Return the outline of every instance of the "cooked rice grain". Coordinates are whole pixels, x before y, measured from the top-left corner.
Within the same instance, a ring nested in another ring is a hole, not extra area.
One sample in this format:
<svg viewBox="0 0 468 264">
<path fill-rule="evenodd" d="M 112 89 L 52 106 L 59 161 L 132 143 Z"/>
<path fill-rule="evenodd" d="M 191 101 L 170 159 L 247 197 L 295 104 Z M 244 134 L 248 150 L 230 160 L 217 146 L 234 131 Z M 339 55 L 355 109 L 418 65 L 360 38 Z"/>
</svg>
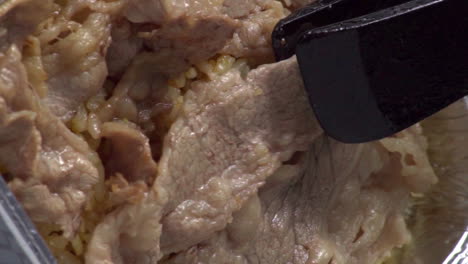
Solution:
<svg viewBox="0 0 468 264">
<path fill-rule="evenodd" d="M 89 134 L 90 134 L 92 138 L 97 139 L 100 137 L 101 129 L 101 122 L 97 115 L 94 113 L 92 113 L 88 115 L 87 124 L 87 130 Z"/>
<path fill-rule="evenodd" d="M 120 119 L 125 119 L 132 122 L 136 122 L 137 120 L 138 114 L 138 110 L 136 105 L 133 100 L 129 97 L 125 96 L 127 97 L 124 97 L 116 103 L 115 114 L 116 117 Z"/>
<path fill-rule="evenodd" d="M 187 79 L 195 79 L 197 77 L 198 73 L 195 67 L 190 67 L 189 70 L 186 71 L 185 74 L 184 74 Z"/>
<path fill-rule="evenodd" d="M 86 103 L 86 108 L 91 112 L 96 112 L 99 108 L 100 110 L 101 106 L 105 103 L 105 95 L 103 94 L 99 94 L 90 98 Z"/>
<path fill-rule="evenodd" d="M 73 250 L 77 256 L 79 256 L 83 255 L 84 250 L 83 245 L 83 243 L 80 236 L 78 235 L 71 241 L 71 245 L 73 249 Z"/>
<path fill-rule="evenodd" d="M 76 113 L 74 117 L 72 118 L 71 123 L 71 130 L 76 133 L 81 133 L 87 130 L 88 113 L 83 105 L 80 105 L 78 108 Z"/>
<path fill-rule="evenodd" d="M 181 74 L 175 78 L 169 80 L 168 83 L 169 85 L 174 87 L 177 88 L 181 88 L 185 86 L 186 84 L 186 77 L 184 73 Z"/>
<path fill-rule="evenodd" d="M 230 70 L 232 67 L 235 61 L 235 58 L 231 56 L 227 55 L 220 55 L 216 60 L 216 64 L 214 68 L 214 71 L 219 74 L 223 74 Z"/>
</svg>

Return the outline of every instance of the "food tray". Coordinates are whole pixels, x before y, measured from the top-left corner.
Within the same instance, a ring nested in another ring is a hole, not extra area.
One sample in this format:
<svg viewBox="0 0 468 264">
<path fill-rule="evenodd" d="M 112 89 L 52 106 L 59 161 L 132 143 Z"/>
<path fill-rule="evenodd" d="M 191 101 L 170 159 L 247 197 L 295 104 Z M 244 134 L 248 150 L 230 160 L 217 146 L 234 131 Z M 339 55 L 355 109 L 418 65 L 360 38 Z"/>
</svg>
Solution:
<svg viewBox="0 0 468 264">
<path fill-rule="evenodd" d="M 34 226 L 17 201 L 13 194 L 11 193 L 2 177 L 0 177 L 0 264 L 54 264 L 56 262 L 51 254 Z"/>
<path fill-rule="evenodd" d="M 25 213 L 16 199 L 9 189 L 2 177 L 0 177 L 0 264 L 53 264 L 57 263 L 50 252 L 29 218 Z M 468 228 L 461 236 L 460 240 L 446 259 L 442 264 L 468 264 Z"/>
</svg>

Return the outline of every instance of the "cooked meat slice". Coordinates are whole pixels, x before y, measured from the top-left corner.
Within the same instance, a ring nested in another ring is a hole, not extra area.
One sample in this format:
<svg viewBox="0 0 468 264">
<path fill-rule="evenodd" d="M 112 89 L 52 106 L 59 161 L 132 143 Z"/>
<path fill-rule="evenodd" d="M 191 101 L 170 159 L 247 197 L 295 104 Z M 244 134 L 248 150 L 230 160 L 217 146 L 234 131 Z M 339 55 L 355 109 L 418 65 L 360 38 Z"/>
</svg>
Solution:
<svg viewBox="0 0 468 264">
<path fill-rule="evenodd" d="M 227 45 L 223 48 L 222 52 L 238 57 L 247 57 L 256 64 L 273 62 L 273 51 L 271 47 L 271 34 L 276 23 L 281 19 L 287 15 L 287 10 L 283 8 L 281 2 L 274 0 L 259 0 L 255 1 L 249 1 L 256 4 L 253 10 L 247 16 L 243 16 L 238 18 L 240 25 Z M 229 14 L 237 16 L 238 14 L 234 11 L 238 6 L 232 5 L 224 10 Z M 229 1 L 225 0 L 225 5 L 229 5 Z M 233 0 L 239 2 L 240 0 Z"/>
<path fill-rule="evenodd" d="M 157 167 L 152 157 L 148 139 L 144 134 L 137 129 L 123 123 L 109 122 L 103 124 L 101 128 L 101 136 L 109 140 L 107 146 L 103 151 L 102 159 L 108 175 L 113 175 L 116 173 L 121 173 L 125 179 L 131 182 L 141 181 L 145 182 L 149 185 L 151 185 L 157 173 Z"/>
<path fill-rule="evenodd" d="M 123 74 L 126 68 L 141 49 L 143 46 L 143 39 L 135 37 L 138 31 L 132 24 L 125 19 L 120 19 L 112 24 L 112 28 L 111 33 L 112 41 L 109 46 L 106 58 L 109 75 L 113 77 L 118 77 Z"/>
<path fill-rule="evenodd" d="M 132 203 L 128 203 L 108 214 L 99 224 L 93 233 L 92 239 L 86 252 L 85 259 L 87 264 L 92 264 L 107 263 L 111 264 L 130 263 L 148 264 L 157 262 L 160 257 L 159 248 L 159 242 L 161 230 L 161 226 L 159 222 L 161 218 L 162 205 L 167 198 L 164 191 L 153 186 L 153 190 L 145 194 L 142 200 Z"/>
<path fill-rule="evenodd" d="M 145 196 L 149 189 L 147 184 L 142 181 L 132 182 L 129 183 L 120 173 L 115 173 L 117 174 L 112 175 L 106 183 L 110 188 L 109 197 L 106 202 L 106 208 L 116 208 L 121 205 L 125 203 L 131 203 L 136 204 L 143 200 Z"/>
<path fill-rule="evenodd" d="M 232 18 L 237 18 L 241 19 L 246 17 L 252 13 L 258 11 L 258 7 L 256 3 L 256 1 L 248 0 L 224 0 L 223 5 L 222 12 L 226 14 Z"/>
<path fill-rule="evenodd" d="M 182 114 L 175 122 L 166 138 L 164 151 L 158 167 L 159 174 L 147 199 L 138 205 L 128 206 L 109 216 L 97 227 L 90 246 L 87 259 L 93 263 L 105 260 L 116 262 L 119 258 L 132 259 L 147 251 L 149 255 L 159 257 L 159 237 L 152 237 L 153 244 L 147 244 L 148 248 L 138 249 L 141 244 L 138 237 L 160 233 L 160 220 L 163 230 L 161 250 L 166 253 L 182 250 L 207 238 L 215 232 L 224 228 L 232 217 L 232 212 L 237 211 L 279 166 L 281 162 L 289 160 L 295 152 L 307 150 L 308 146 L 321 132 L 313 116 L 304 92 L 295 57 L 280 63 L 262 66 L 252 71 L 244 79 L 238 70 L 234 69 L 212 82 L 197 82 L 186 94 Z M 152 221 L 151 225 L 143 226 L 139 223 L 133 223 L 134 219 L 140 219 L 139 210 L 152 217 L 143 221 Z M 125 250 L 114 246 L 125 244 Z M 137 227 L 140 233 L 135 232 L 127 233 Z M 163 219 L 153 219 L 165 215 Z"/>
<path fill-rule="evenodd" d="M 102 86 L 107 76 L 107 68 L 105 60 L 106 50 L 110 42 L 110 19 L 109 15 L 100 13 L 91 13 L 82 24 L 64 19 L 61 23 L 54 24 L 49 28 L 43 30 L 39 36 L 42 45 L 42 59 L 44 68 L 48 75 L 48 93 L 44 101 L 51 111 L 57 116 L 64 121 L 71 119 L 76 108 L 92 96 L 95 95 Z M 67 35 L 64 37 L 59 34 Z M 52 34 L 54 31 L 56 35 Z"/>
<path fill-rule="evenodd" d="M 423 193 L 428 191 L 431 186 L 438 181 L 433 172 L 433 169 L 429 162 L 426 152 L 421 150 L 427 150 L 427 142 L 425 142 L 425 138 L 421 136 L 422 130 L 420 126 L 414 126 L 405 130 L 405 133 L 400 133 L 390 137 L 380 140 L 381 143 L 391 154 L 392 159 L 399 160 L 403 167 L 401 174 L 403 176 L 399 181 L 387 182 L 387 184 L 400 185 L 404 185 L 415 193 Z M 392 177 L 387 177 L 384 179 L 395 179 Z M 432 177 L 428 177 L 428 175 L 432 175 Z"/>
<path fill-rule="evenodd" d="M 288 160 L 294 152 L 306 150 L 308 146 L 321 131 L 314 119 L 304 91 L 295 57 L 289 60 L 260 67 L 251 71 L 244 80 L 239 71 L 234 69 L 214 81 L 193 83 L 191 90 L 187 92 L 182 115 L 172 126 L 166 139 L 164 152 L 160 162 L 160 174 L 155 181 L 168 192 L 169 200 L 164 209 L 163 228 L 161 246 L 164 253 L 175 252 L 207 238 L 214 232 L 223 228 L 230 221 L 232 212 L 238 210 L 251 194 L 255 192 L 283 161 Z"/>
<path fill-rule="evenodd" d="M 317 1 L 318 0 L 285 0 L 286 6 L 291 10 L 293 10 L 301 8 L 313 3 Z"/>
<path fill-rule="evenodd" d="M 260 0 L 254 1 L 234 0 L 214 1 L 208 0 L 200 1 L 196 0 L 180 1 L 157 0 L 150 3 L 143 1 L 133 1 L 127 7 L 125 13 L 129 21 L 141 23 L 145 22 L 149 32 L 142 32 L 138 34 L 145 39 L 145 45 L 155 52 L 154 57 L 159 59 L 161 65 L 170 65 L 170 67 L 161 67 L 160 71 L 171 74 L 175 74 L 185 70 L 189 64 L 195 64 L 211 57 L 219 53 L 229 54 L 238 57 L 249 57 L 254 65 L 274 61 L 271 46 L 271 33 L 278 20 L 286 16 L 288 11 L 282 7 L 281 2 L 274 0 Z M 144 31 L 144 27 L 140 30 Z"/>
<path fill-rule="evenodd" d="M 158 107 L 164 101 L 164 97 L 168 89 L 167 78 L 159 72 L 157 68 L 161 66 L 155 58 L 146 52 L 142 52 L 135 57 L 113 89 L 111 97 L 105 102 L 101 108 L 97 110 L 97 114 L 102 122 L 112 121 L 113 118 L 126 119 L 139 125 L 150 120 L 153 109 Z M 167 103 L 173 103 L 170 101 Z"/>
<path fill-rule="evenodd" d="M 410 190 L 408 185 L 393 185 L 385 178 L 390 177 L 396 180 L 407 177 L 424 177 L 434 180 L 434 175 L 425 162 L 412 165 L 422 170 L 409 175 L 403 175 L 405 165 L 401 159 L 393 160 L 394 151 L 383 148 L 381 143 L 372 143 L 360 145 L 348 145 L 339 143 L 322 136 L 313 145 L 310 151 L 302 153 L 295 163 L 282 166 L 269 178 L 264 186 L 260 188 L 258 196 L 254 193 L 240 210 L 235 213 L 233 221 L 226 228 L 208 240 L 195 245 L 184 251 L 167 257 L 162 263 L 296 263 L 373 264 L 386 255 L 392 248 L 401 246 L 411 238 L 404 221 L 404 212 L 408 204 Z M 421 149 L 406 150 L 401 148 L 397 151 L 402 155 L 425 155 Z"/>
<path fill-rule="evenodd" d="M 145 39 L 145 46 L 154 52 L 153 56 L 158 63 L 155 64 L 159 71 L 165 73 L 172 75 L 178 74 L 186 70 L 190 64 L 198 63 L 216 55 L 223 47 L 232 36 L 234 31 L 237 27 L 237 23 L 228 16 L 221 13 L 221 4 L 216 1 L 206 0 L 168 1 L 170 0 L 155 0 L 148 3 L 148 1 L 137 0 L 129 3 L 125 8 L 124 13 L 129 20 L 134 23 L 147 23 L 137 29 L 139 37 Z"/>
<path fill-rule="evenodd" d="M 21 55 L 16 47 L 12 46 L 6 53 L 0 55 L 0 164 L 14 177 L 9 185 L 32 219 L 38 223 L 52 223 L 60 225 L 64 231 L 64 236 L 69 237 L 78 226 L 80 222 L 80 212 L 89 192 L 98 179 L 98 172 L 91 160 L 95 154 L 83 140 L 68 130 L 65 125 L 45 108 L 29 87 L 25 70 L 21 62 Z"/>
<path fill-rule="evenodd" d="M 432 163 L 438 165 L 433 167 L 439 178 L 439 183 L 424 196 L 417 199 L 415 207 L 415 222 L 412 229 L 414 235 L 414 239 L 400 263 L 409 264 L 418 263 L 431 264 L 442 263 L 453 249 L 461 236 L 466 230 L 468 215 L 468 195 L 467 191 L 468 183 L 468 166 L 466 162 L 468 158 L 468 138 L 466 134 L 468 130 L 467 102 L 464 98 L 422 122 L 423 127 L 429 143 L 428 152 Z"/>
<path fill-rule="evenodd" d="M 0 2 L 0 50 L 6 51 L 12 43 L 21 47 L 23 41 L 29 34 L 33 33 L 39 23 L 43 21 L 54 9 L 53 1 L 51 0 L 34 1 L 28 0 L 9 0 Z"/>
<path fill-rule="evenodd" d="M 136 0 L 128 2 L 124 10 L 124 14 L 126 18 L 130 21 L 134 23 L 163 23 L 167 16 L 172 14 L 166 11 L 166 7 L 171 5 L 171 1 L 159 0 L 153 0 L 149 1 L 141 0 Z M 172 1 L 172 3 L 176 4 L 181 1 Z"/>
<path fill-rule="evenodd" d="M 146 45 L 150 47 L 155 53 L 155 58 L 159 58 L 161 64 L 158 68 L 160 72 L 168 73 L 173 75 L 186 70 L 190 64 L 195 64 L 206 60 L 217 54 L 226 44 L 231 39 L 235 29 L 237 28 L 237 23 L 227 16 L 218 14 L 212 14 L 208 16 L 194 17 L 182 17 L 171 21 L 165 24 L 160 28 L 153 31 L 146 37 Z M 171 67 L 167 67 L 167 63 L 170 63 Z"/>
<path fill-rule="evenodd" d="M 153 0 L 149 1 L 143 0 L 135 0 L 128 3 L 124 11 L 125 16 L 133 23 L 152 23 L 160 25 L 172 20 L 185 17 L 187 18 L 193 16 L 203 16 L 210 15 L 219 11 L 221 7 L 222 1 L 204 0 Z"/>
<path fill-rule="evenodd" d="M 31 111 L 24 111 L 8 114 L 6 104 L 3 98 L 0 100 L 1 118 L 2 128 L 0 132 L 1 138 L 1 150 L 0 154 L 2 162 L 2 166 L 7 168 L 9 172 L 15 175 L 19 175 L 24 176 L 34 174 L 33 170 L 36 164 L 35 156 L 38 150 L 38 145 L 40 142 L 40 136 L 34 125 L 35 113 Z M 23 146 L 21 153 L 16 153 L 20 150 L 19 146 Z M 24 160 L 19 160 L 24 156 Z M 20 162 L 17 164 L 14 162 Z"/>
</svg>

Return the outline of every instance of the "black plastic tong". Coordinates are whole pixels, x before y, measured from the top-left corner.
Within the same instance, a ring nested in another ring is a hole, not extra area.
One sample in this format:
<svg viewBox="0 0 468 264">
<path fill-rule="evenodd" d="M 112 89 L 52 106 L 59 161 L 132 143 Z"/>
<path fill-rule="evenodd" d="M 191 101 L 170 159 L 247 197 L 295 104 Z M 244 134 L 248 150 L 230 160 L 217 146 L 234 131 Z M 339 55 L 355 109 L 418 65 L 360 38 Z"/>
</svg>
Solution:
<svg viewBox="0 0 468 264">
<path fill-rule="evenodd" d="M 321 125 L 327 134 L 340 141 L 348 143 L 357 143 L 375 140 L 394 134 L 422 120 L 468 94 L 468 0 L 323 0 L 297 11 L 277 24 L 272 35 L 273 46 L 277 60 L 283 60 L 296 54 L 303 79 L 311 105 Z"/>
</svg>

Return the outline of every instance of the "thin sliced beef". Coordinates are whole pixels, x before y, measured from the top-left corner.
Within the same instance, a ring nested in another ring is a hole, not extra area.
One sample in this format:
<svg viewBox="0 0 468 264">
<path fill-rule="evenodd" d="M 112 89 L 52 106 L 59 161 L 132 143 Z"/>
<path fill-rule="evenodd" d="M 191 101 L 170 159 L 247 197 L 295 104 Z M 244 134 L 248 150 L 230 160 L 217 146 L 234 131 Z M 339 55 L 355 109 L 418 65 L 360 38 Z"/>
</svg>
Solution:
<svg viewBox="0 0 468 264">
<path fill-rule="evenodd" d="M 240 25 L 234 34 L 232 38 L 223 49 L 221 52 L 229 54 L 238 57 L 247 57 L 255 64 L 269 63 L 274 61 L 273 52 L 271 45 L 271 34 L 277 22 L 288 14 L 287 10 L 283 8 L 281 2 L 274 0 L 259 0 L 255 1 L 247 1 L 251 4 L 246 6 L 250 7 L 242 13 L 249 13 L 245 16 L 237 17 L 236 18 Z M 237 4 L 242 4 L 243 0 L 224 0 L 225 8 L 225 12 L 235 16 L 239 16 Z M 253 8 L 248 6 L 254 5 Z"/>
<path fill-rule="evenodd" d="M 216 55 L 232 37 L 234 31 L 237 27 L 237 22 L 224 15 L 218 14 L 214 14 L 206 17 L 182 17 L 169 22 L 165 24 L 160 28 L 153 31 L 146 37 L 146 45 L 149 46 L 154 53 L 154 57 L 159 59 L 162 65 L 158 67 L 159 71 L 170 74 L 176 74 L 186 70 L 190 64 L 195 64 L 206 60 Z M 167 67 L 167 63 L 170 63 L 171 67 Z"/>
<path fill-rule="evenodd" d="M 158 67 L 162 67 L 151 53 L 142 52 L 135 57 L 124 73 L 119 81 L 115 86 L 110 97 L 96 112 L 102 122 L 112 121 L 113 118 L 126 119 L 140 125 L 145 122 L 148 122 L 154 109 L 164 102 L 167 104 L 172 102 L 165 99 L 165 95 L 168 89 L 167 80 L 165 76 L 158 72 Z"/>
<path fill-rule="evenodd" d="M 137 28 L 133 26 L 130 22 L 125 19 L 120 19 L 113 23 L 111 32 L 112 42 L 111 42 L 106 55 L 106 60 L 109 73 L 109 76 L 117 77 L 123 74 L 125 70 L 132 60 L 141 49 L 143 44 L 143 39 L 134 37 L 138 33 Z"/>
<path fill-rule="evenodd" d="M 54 5 L 52 0 L 35 1 L 27 0 L 9 0 L 0 2 L 0 50 L 6 51 L 12 43 L 21 47 L 23 42 L 28 35 L 33 33 L 39 23 L 46 19 L 49 14 L 55 10 Z"/>
<path fill-rule="evenodd" d="M 313 116 L 303 89 L 302 82 L 295 58 L 286 61 L 261 67 L 250 72 L 244 80 L 238 70 L 232 70 L 215 81 L 195 83 L 185 97 L 185 103 L 182 116 L 173 124 L 165 142 L 165 148 L 160 163 L 160 175 L 156 181 L 169 193 L 169 200 L 165 207 L 161 243 L 163 252 L 174 252 L 207 238 L 210 234 L 225 227 L 231 218 L 232 212 L 238 210 L 251 194 L 255 192 L 283 161 L 287 161 L 296 151 L 304 151 L 317 135 L 321 132 Z"/>
<path fill-rule="evenodd" d="M 107 75 L 107 68 L 105 58 L 107 48 L 111 41 L 110 34 L 110 15 L 99 13 L 91 13 L 86 18 L 82 24 L 69 20 L 65 17 L 55 18 L 58 20 L 63 20 L 41 31 L 38 37 L 41 41 L 42 49 L 42 59 L 44 68 L 48 75 L 47 83 L 48 85 L 48 92 L 44 102 L 54 114 L 64 121 L 70 120 L 73 116 L 77 107 L 99 91 L 102 87 Z"/>
<path fill-rule="evenodd" d="M 137 38 L 143 38 L 146 48 L 153 52 L 154 60 L 158 62 L 155 66 L 160 72 L 174 75 L 182 72 L 186 70 L 190 64 L 198 63 L 216 55 L 231 38 L 235 30 L 238 26 L 237 22 L 221 12 L 221 4 L 219 1 L 205 0 L 179 0 L 175 1 L 163 0 L 144 1 L 140 0 L 136 0 L 128 3 L 123 13 L 129 21 L 134 23 L 132 28 L 136 32 Z M 146 23 L 141 26 L 135 23 L 142 23 Z M 125 48 L 121 45 L 120 49 Z"/>
<path fill-rule="evenodd" d="M 226 14 L 232 18 L 244 18 L 253 13 L 258 11 L 258 7 L 256 3 L 256 1 L 248 0 L 223 0 L 222 12 Z"/>
<path fill-rule="evenodd" d="M 405 133 L 400 133 L 393 136 L 380 140 L 381 143 L 391 154 L 392 159 L 398 160 L 401 164 L 402 168 L 401 175 L 404 176 L 397 181 L 389 181 L 394 179 L 391 177 L 387 177 L 384 179 L 389 179 L 387 186 L 391 184 L 395 186 L 402 185 L 406 185 L 413 193 L 423 193 L 428 191 L 431 186 L 437 182 L 437 179 L 434 175 L 433 169 L 424 150 L 427 148 L 427 143 L 424 137 L 421 137 L 422 131 L 421 127 L 418 125 L 405 130 Z M 427 175 L 433 175 L 432 177 L 428 177 Z"/>
<path fill-rule="evenodd" d="M 166 257 L 162 263 L 274 263 L 361 264 L 373 264 L 384 257 L 395 247 L 401 246 L 409 241 L 410 236 L 404 221 L 404 214 L 407 207 L 411 189 L 409 185 L 393 185 L 388 177 L 397 182 L 406 177 L 427 178 L 427 182 L 434 182 L 434 174 L 427 166 L 427 159 L 412 165 L 421 170 L 404 176 L 405 161 L 393 159 L 395 152 L 405 155 L 425 155 L 423 149 L 416 148 L 409 150 L 401 148 L 402 141 L 398 142 L 392 150 L 382 147 L 382 143 L 373 143 L 358 145 L 348 145 L 336 142 L 324 136 L 315 141 L 310 150 L 301 154 L 294 164 L 283 165 L 269 178 L 264 186 L 238 211 L 234 215 L 233 221 L 223 230 L 210 238 L 179 253 Z M 414 136 L 403 134 L 403 140 Z"/>
<path fill-rule="evenodd" d="M 52 114 L 40 103 L 38 98 L 29 87 L 25 70 L 21 62 L 21 55 L 16 47 L 12 46 L 7 53 L 0 54 L 0 164 L 14 177 L 9 185 L 34 222 L 39 223 L 53 223 L 61 226 L 66 237 L 70 237 L 79 224 L 81 210 L 89 192 L 98 179 L 98 172 L 91 161 L 96 154 L 90 150 L 86 142 L 68 130 L 62 122 Z"/>
<path fill-rule="evenodd" d="M 117 264 L 120 259 L 133 260 L 145 252 L 154 257 L 159 257 L 159 237 L 152 237 L 153 243 L 143 250 L 139 248 L 139 236 L 146 240 L 150 233 L 159 235 L 162 222 L 161 248 L 164 254 L 184 249 L 207 238 L 215 232 L 224 228 L 232 218 L 232 213 L 240 209 L 249 198 L 283 162 L 289 160 L 295 152 L 307 150 L 309 145 L 321 132 L 313 116 L 304 92 L 296 61 L 292 59 L 275 64 L 266 65 L 254 70 L 244 79 L 236 68 L 211 82 L 198 82 L 186 95 L 182 114 L 172 126 L 164 144 L 165 148 L 158 168 L 159 174 L 147 199 L 139 205 L 128 206 L 107 217 L 96 229 L 87 257 L 89 262 L 112 261 Z M 152 217 L 148 226 L 135 225 L 132 219 L 140 219 L 139 211 Z M 126 244 L 125 249 L 114 246 Z M 140 233 L 134 231 L 128 232 L 137 228 Z"/>
<path fill-rule="evenodd" d="M 169 74 L 175 74 L 185 70 L 189 64 L 195 64 L 208 59 L 219 53 L 228 54 L 238 57 L 249 57 L 254 65 L 273 61 L 271 45 L 271 33 L 276 23 L 288 13 L 279 1 L 273 0 L 258 0 L 254 1 L 234 0 L 213 1 L 209 0 L 187 0 L 169 1 L 165 0 L 145 1 L 131 1 L 126 7 L 124 13 L 129 20 L 134 23 L 146 23 L 137 30 L 139 36 L 145 39 L 145 46 L 155 52 L 153 56 L 165 66 L 170 65 L 170 67 L 161 67 L 160 71 Z"/>
<path fill-rule="evenodd" d="M 161 231 L 161 225 L 158 221 L 161 219 L 162 205 L 166 199 L 164 192 L 160 193 L 153 189 L 150 193 L 146 192 L 143 199 L 135 203 L 126 204 L 110 213 L 101 221 L 94 231 L 85 255 L 85 262 L 88 264 L 97 264 L 104 263 L 115 264 L 136 263 L 143 264 L 156 263 L 160 259 L 159 242 Z"/>
<path fill-rule="evenodd" d="M 149 1 L 143 0 L 135 0 L 129 2 L 125 8 L 124 13 L 128 20 L 134 23 L 153 23 L 159 25 L 165 24 L 167 22 L 176 19 L 185 17 L 188 18 L 192 16 L 209 16 L 219 11 L 221 7 L 222 1 L 210 0 L 153 0 Z"/>
<path fill-rule="evenodd" d="M 106 183 L 110 188 L 109 198 L 106 201 L 106 208 L 116 208 L 121 205 L 127 203 L 137 204 L 144 199 L 146 194 L 148 191 L 148 186 L 145 182 L 141 181 L 133 182 L 128 182 L 121 173 L 115 173 L 114 175 L 110 176 Z"/>
<path fill-rule="evenodd" d="M 406 251 L 400 263 L 409 264 L 435 264 L 443 262 L 453 249 L 468 225 L 468 195 L 467 191 L 468 183 L 468 165 L 466 161 L 468 159 L 467 138 L 468 124 L 467 101 L 465 97 L 421 123 L 429 143 L 428 151 L 432 164 L 437 164 L 434 169 L 439 178 L 439 183 L 424 196 L 417 199 L 415 209 L 415 222 L 413 226 L 414 240 L 409 246 L 410 250 Z"/>
<path fill-rule="evenodd" d="M 148 139 L 144 134 L 137 129 L 123 123 L 109 122 L 103 124 L 101 128 L 101 137 L 108 139 L 107 146 L 103 151 L 102 158 L 108 175 L 113 175 L 116 173 L 121 173 L 128 181 L 132 182 L 141 181 L 145 182 L 149 185 L 151 185 L 157 173 L 157 166 L 152 157 Z"/>
</svg>

